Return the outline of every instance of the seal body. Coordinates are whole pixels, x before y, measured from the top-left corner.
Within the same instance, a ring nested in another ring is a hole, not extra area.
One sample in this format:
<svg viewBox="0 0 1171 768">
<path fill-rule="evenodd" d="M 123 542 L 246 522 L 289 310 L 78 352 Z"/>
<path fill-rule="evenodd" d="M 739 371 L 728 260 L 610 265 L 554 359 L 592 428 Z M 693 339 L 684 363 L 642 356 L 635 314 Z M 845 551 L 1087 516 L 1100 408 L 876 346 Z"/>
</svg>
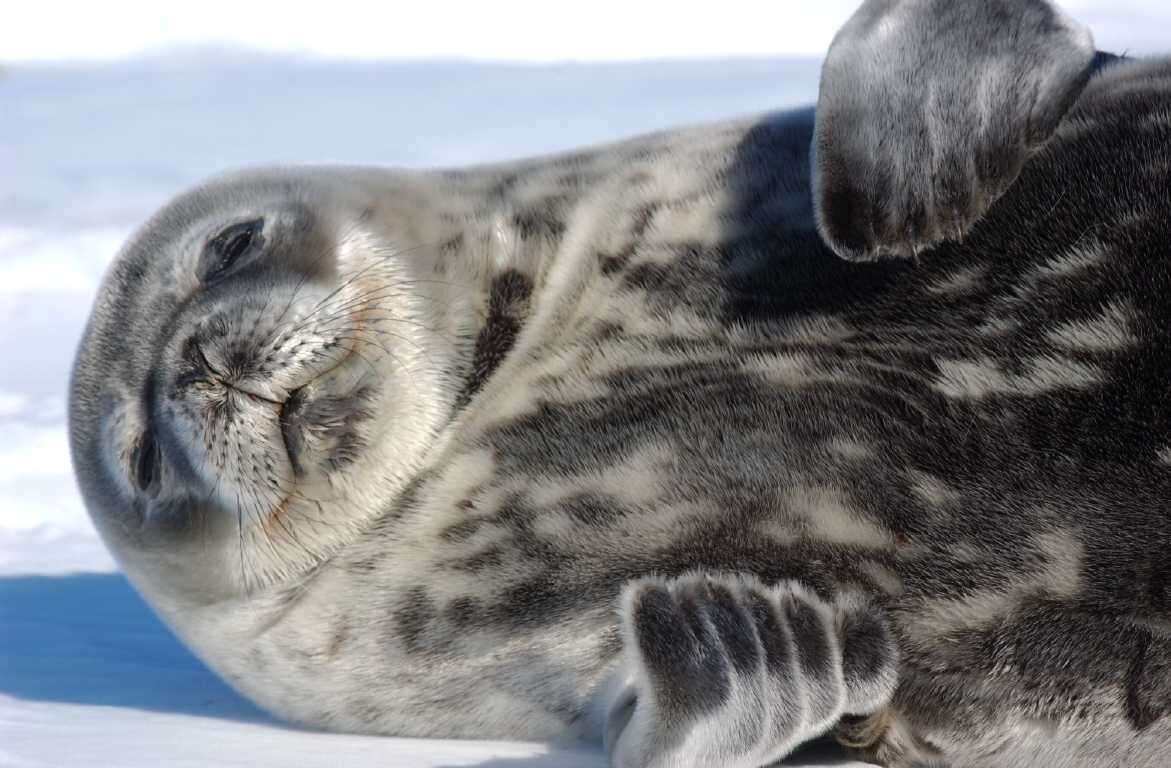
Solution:
<svg viewBox="0 0 1171 768">
<path fill-rule="evenodd" d="M 812 623 L 839 631 L 824 653 L 846 669 L 823 678 L 839 688 L 897 668 L 897 685 L 863 706 L 827 705 L 843 739 L 888 764 L 1160 766 L 1171 746 L 1171 630 L 1167 591 L 1171 487 L 1171 341 L 1165 329 L 1171 314 L 1171 64 L 1119 63 L 1094 79 L 1020 177 L 962 242 L 944 244 L 922 261 L 841 261 L 818 237 L 809 179 L 813 110 L 664 133 L 590 151 L 500 166 L 415 174 L 345 167 L 263 170 L 214 181 L 176 201 L 145 226 L 110 271 L 78 357 L 71 408 L 75 466 L 98 527 L 140 590 L 201 657 L 246 695 L 287 719 L 329 729 L 406 735 L 549 738 L 602 735 L 615 689 L 656 681 L 638 670 L 657 649 L 630 584 L 670 584 L 708 573 L 746 585 L 737 606 L 776 584 L 794 585 L 781 605 L 817 605 Z M 884 633 L 852 673 L 838 598 L 848 592 L 880 615 Z M 775 653 L 813 659 L 794 608 Z M 771 650 L 759 620 L 760 651 L 728 652 L 732 669 Z M 730 581 L 703 592 L 715 604 Z M 689 719 L 719 711 L 728 694 Z"/>
</svg>

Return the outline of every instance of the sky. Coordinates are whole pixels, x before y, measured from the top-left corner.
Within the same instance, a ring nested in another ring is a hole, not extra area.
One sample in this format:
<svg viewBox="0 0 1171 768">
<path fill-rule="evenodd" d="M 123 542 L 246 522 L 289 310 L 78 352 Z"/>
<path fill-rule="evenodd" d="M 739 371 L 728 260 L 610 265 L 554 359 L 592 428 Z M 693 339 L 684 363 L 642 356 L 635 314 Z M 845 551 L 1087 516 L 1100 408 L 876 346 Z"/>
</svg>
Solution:
<svg viewBox="0 0 1171 768">
<path fill-rule="evenodd" d="M 11 2 L 0 25 L 0 61 L 117 58 L 181 46 L 225 46 L 359 58 L 461 58 L 542 62 L 561 60 L 607 61 L 658 58 L 703 58 L 737 56 L 819 55 L 826 50 L 835 31 L 859 4 L 859 0 L 727 0 L 681 3 L 676 0 L 595 0 L 574 4 L 544 0 L 430 0 L 426 2 L 343 0 L 297 5 L 289 2 L 245 2 L 226 0 L 178 3 L 149 0 L 105 0 L 85 3 L 74 0 Z M 1058 3 L 1094 30 L 1100 48 L 1141 54 L 1171 50 L 1171 0 L 1068 0 Z"/>
</svg>

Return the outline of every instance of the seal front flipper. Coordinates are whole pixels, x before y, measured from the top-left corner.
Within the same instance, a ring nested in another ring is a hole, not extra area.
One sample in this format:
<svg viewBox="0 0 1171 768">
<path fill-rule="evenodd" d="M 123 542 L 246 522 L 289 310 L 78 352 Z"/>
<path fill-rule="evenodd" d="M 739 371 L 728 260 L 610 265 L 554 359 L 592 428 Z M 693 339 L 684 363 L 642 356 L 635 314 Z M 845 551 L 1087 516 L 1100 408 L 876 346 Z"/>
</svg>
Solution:
<svg viewBox="0 0 1171 768">
<path fill-rule="evenodd" d="M 862 593 L 844 591 L 829 603 L 794 581 L 767 586 L 751 576 L 700 574 L 670 579 L 641 579 L 625 587 L 622 603 L 624 662 L 621 678 L 609 693 L 606 741 L 613 768 L 760 768 L 784 757 L 800 745 L 827 732 L 843 715 L 873 713 L 887 704 L 895 688 L 897 652 L 882 610 Z"/>
<path fill-rule="evenodd" d="M 942 241 L 961 237 L 1014 182 L 1030 153 L 1046 141 L 1088 81 L 1095 52 L 1090 34 L 1046 0 L 991 0 L 971 3 L 952 0 L 867 0 L 836 35 L 822 70 L 813 152 L 813 185 L 817 225 L 825 241 L 840 256 L 853 260 L 911 256 Z"/>
</svg>

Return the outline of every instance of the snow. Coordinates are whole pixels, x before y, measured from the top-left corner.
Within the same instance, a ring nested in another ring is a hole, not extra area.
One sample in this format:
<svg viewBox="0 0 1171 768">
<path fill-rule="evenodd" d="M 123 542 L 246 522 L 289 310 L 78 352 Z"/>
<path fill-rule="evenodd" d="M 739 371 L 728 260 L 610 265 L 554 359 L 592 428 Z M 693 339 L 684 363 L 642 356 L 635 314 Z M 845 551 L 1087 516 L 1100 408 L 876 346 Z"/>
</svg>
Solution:
<svg viewBox="0 0 1171 768">
<path fill-rule="evenodd" d="M 95 65 L 17 65 L 0 70 L 0 355 L 0 643 L 0 767 L 235 766 L 601 768 L 606 762 L 598 750 L 525 744 L 408 740 L 312 733 L 276 722 L 231 691 L 172 637 L 122 577 L 91 527 L 72 481 L 65 424 L 65 395 L 72 357 L 102 271 L 132 229 L 169 196 L 208 175 L 233 166 L 271 162 L 326 161 L 424 166 L 486 161 L 565 148 L 653 129 L 811 102 L 816 94 L 817 62 L 803 59 L 555 66 L 336 62 L 233 51 L 204 51 Z M 843 765 L 833 753 L 800 757 L 794 765 Z"/>
</svg>

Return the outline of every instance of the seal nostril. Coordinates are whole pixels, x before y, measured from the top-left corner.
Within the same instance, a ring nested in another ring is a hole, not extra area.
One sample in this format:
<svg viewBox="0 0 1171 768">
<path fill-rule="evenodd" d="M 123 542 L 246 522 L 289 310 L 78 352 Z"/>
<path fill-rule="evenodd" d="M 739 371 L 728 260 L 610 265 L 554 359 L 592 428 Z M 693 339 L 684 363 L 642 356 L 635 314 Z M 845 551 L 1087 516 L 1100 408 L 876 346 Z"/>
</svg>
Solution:
<svg viewBox="0 0 1171 768">
<path fill-rule="evenodd" d="M 300 478 L 304 473 L 304 468 L 300 460 L 304 447 L 304 436 L 302 430 L 302 412 L 305 400 L 302 388 L 290 393 L 287 399 L 282 403 L 279 418 L 280 430 L 294 475 Z"/>
<path fill-rule="evenodd" d="M 161 458 L 159 446 L 151 430 L 146 430 L 141 437 L 132 457 L 134 481 L 140 491 L 153 495 L 157 488 Z"/>
<path fill-rule="evenodd" d="M 196 360 L 205 372 L 217 378 L 223 378 L 222 374 L 210 362 L 198 340 L 193 339 L 192 343 Z"/>
<path fill-rule="evenodd" d="M 198 336 L 193 335 L 185 340 L 182 348 L 181 363 L 176 380 L 176 386 L 181 389 L 190 386 L 205 383 L 210 379 L 223 379 L 220 374 L 209 361 Z"/>
</svg>

